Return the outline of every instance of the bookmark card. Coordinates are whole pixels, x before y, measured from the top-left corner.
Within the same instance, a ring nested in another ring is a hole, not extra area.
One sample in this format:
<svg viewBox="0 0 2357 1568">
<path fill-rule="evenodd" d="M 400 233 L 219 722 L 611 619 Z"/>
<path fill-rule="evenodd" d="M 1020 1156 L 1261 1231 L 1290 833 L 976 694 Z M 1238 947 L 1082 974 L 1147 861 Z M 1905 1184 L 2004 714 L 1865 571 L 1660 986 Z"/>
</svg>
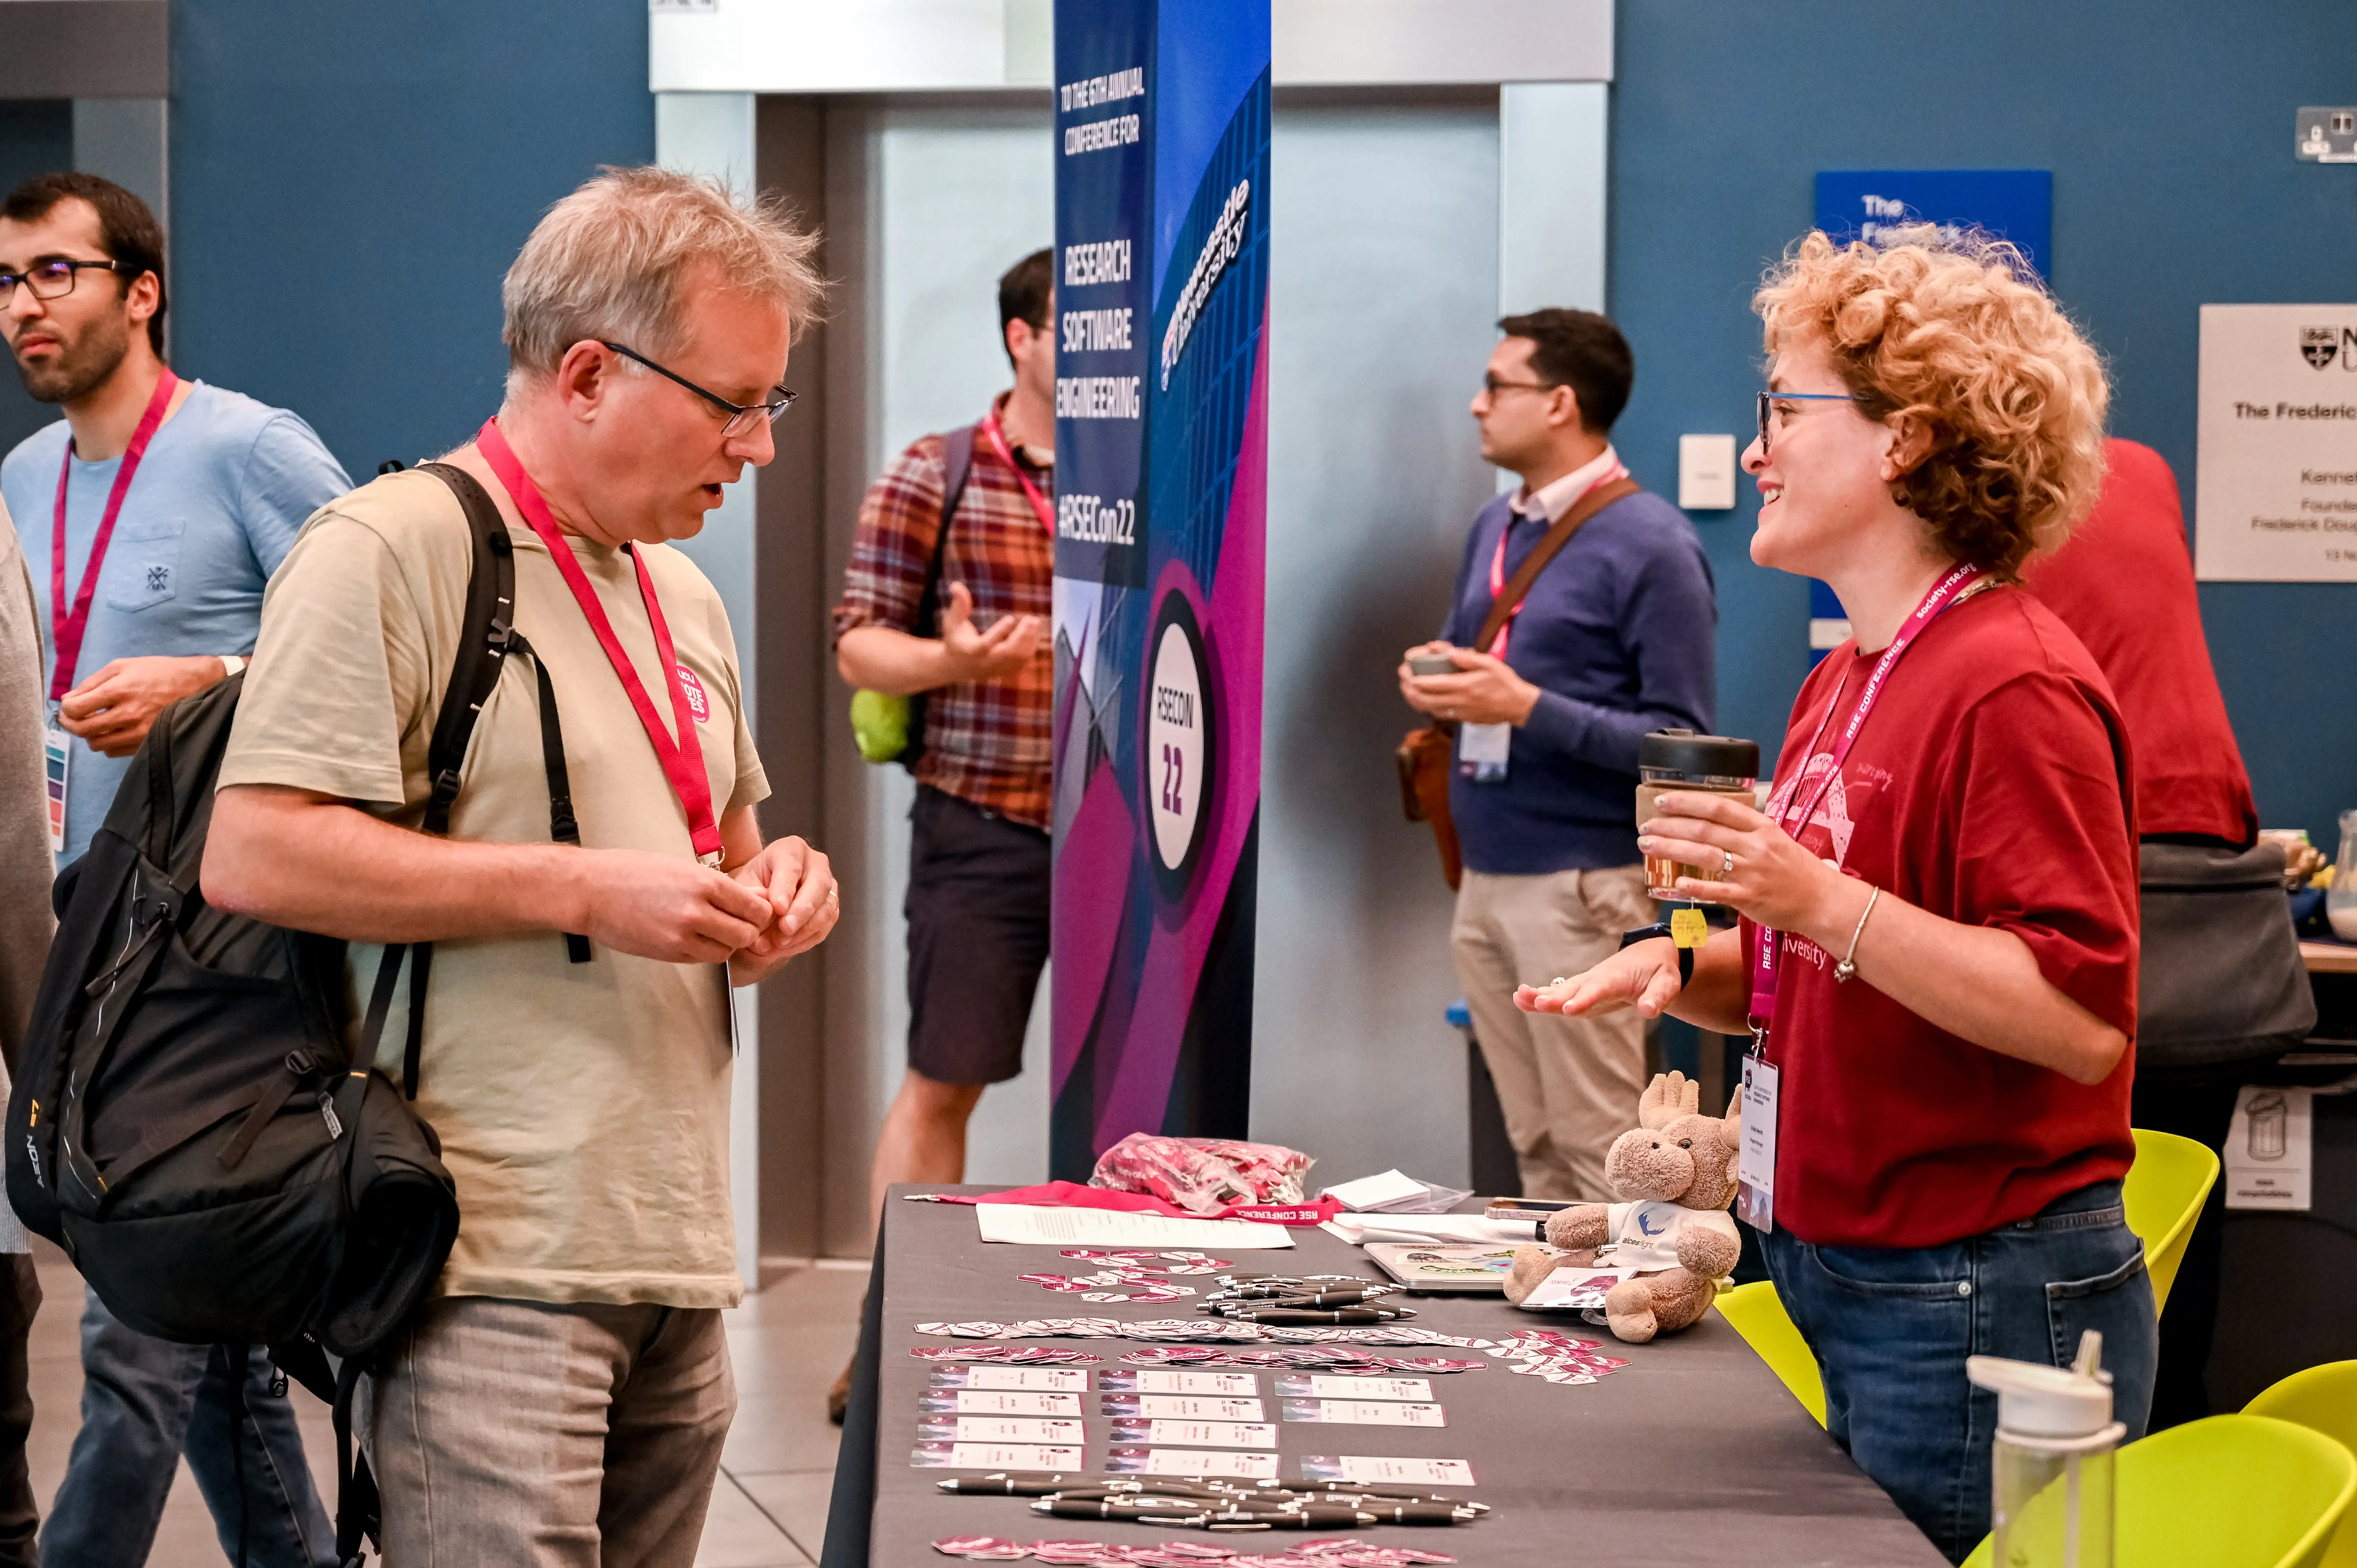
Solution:
<svg viewBox="0 0 2357 1568">
<path fill-rule="evenodd" d="M 934 1389 L 1082 1392 L 1088 1389 L 1088 1373 L 1083 1370 L 1036 1367 L 977 1366 L 939 1368 L 931 1373 L 928 1383 Z"/>
<path fill-rule="evenodd" d="M 1157 1419 L 1115 1422 L 1110 1440 L 1118 1444 L 1144 1444 L 1220 1447 L 1274 1448 L 1278 1444 L 1275 1424 Z"/>
<path fill-rule="evenodd" d="M 1066 1392 L 1030 1392 L 958 1390 L 928 1393 L 920 1400 L 919 1410 L 924 1414 L 1082 1417 L 1082 1394 Z"/>
<path fill-rule="evenodd" d="M 1276 1391 L 1281 1395 L 1347 1399 L 1429 1401 L 1434 1397 L 1428 1379 L 1283 1374 L 1275 1378 Z"/>
<path fill-rule="evenodd" d="M 1217 1477 L 1274 1481 L 1279 1476 L 1279 1457 L 1274 1453 L 1222 1452 L 1181 1449 L 1172 1450 L 1117 1446 L 1109 1450 L 1104 1468 L 1107 1473 L 1180 1477 Z"/>
<path fill-rule="evenodd" d="M 1259 1423 L 1266 1420 L 1262 1401 L 1256 1398 L 1209 1398 L 1182 1395 L 1144 1394 L 1105 1394 L 1099 1396 L 1102 1414 L 1119 1419 L 1185 1419 Z"/>
<path fill-rule="evenodd" d="M 917 1467 L 1053 1472 L 1079 1472 L 1084 1468 L 1085 1448 L 1079 1446 L 1057 1446 L 1015 1444 L 927 1441 L 920 1444 L 912 1452 L 910 1464 Z"/>
<path fill-rule="evenodd" d="M 1447 1424 L 1443 1408 L 1437 1403 L 1327 1399 L 1285 1400 L 1282 1404 L 1282 1419 L 1288 1423 L 1297 1422 L 1444 1428 Z"/>
<path fill-rule="evenodd" d="M 1168 1370 L 1138 1370 L 1116 1368 L 1099 1372 L 1098 1387 L 1103 1391 L 1231 1397 L 1252 1397 L 1259 1391 L 1255 1373 Z"/>
<path fill-rule="evenodd" d="M 1086 1442 L 1082 1421 L 995 1416 L 959 1416 L 948 1419 L 920 1421 L 918 1433 L 920 1439 L 964 1444 L 1079 1444 Z"/>
<path fill-rule="evenodd" d="M 1405 1456 L 1304 1455 L 1300 1461 L 1302 1478 L 1312 1481 L 1338 1481 L 1359 1485 L 1390 1485 L 1471 1487 L 1477 1483 L 1469 1464 L 1463 1460 L 1418 1458 Z"/>
</svg>

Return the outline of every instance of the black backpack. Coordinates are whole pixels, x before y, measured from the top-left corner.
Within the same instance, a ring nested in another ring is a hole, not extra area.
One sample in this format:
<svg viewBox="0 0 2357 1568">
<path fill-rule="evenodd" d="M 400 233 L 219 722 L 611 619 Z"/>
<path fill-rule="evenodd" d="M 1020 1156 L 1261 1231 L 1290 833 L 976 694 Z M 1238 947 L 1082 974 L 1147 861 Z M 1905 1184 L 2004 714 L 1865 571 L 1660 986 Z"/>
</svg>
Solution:
<svg viewBox="0 0 2357 1568">
<path fill-rule="evenodd" d="M 432 950 L 425 943 L 386 949 L 356 1047 L 347 1046 L 343 942 L 231 914 L 206 903 L 199 877 L 218 772 L 243 683 L 242 673 L 164 711 L 143 745 L 90 849 L 58 883 L 59 919 L 6 1112 L 6 1195 L 26 1227 L 61 1245 L 112 1313 L 136 1331 L 181 1343 L 270 1346 L 282 1369 L 334 1403 L 341 1454 L 338 1551 L 349 1562 L 373 1524 L 374 1487 L 350 1457 L 349 1411 L 355 1381 L 425 1300 L 451 1251 L 460 1216 L 434 1131 L 412 1112 Z M 512 627 L 512 544 L 488 494 L 463 471 L 427 465 L 460 499 L 473 538 L 464 634 L 429 747 L 426 832 L 446 832 L 474 722 L 509 653 L 533 651 Z M 553 688 L 535 657 L 554 837 L 577 843 Z M 410 978 L 408 1038 L 400 1090 L 371 1068 L 405 956 Z M 576 962 L 590 956 L 584 938 L 566 938 Z"/>
</svg>

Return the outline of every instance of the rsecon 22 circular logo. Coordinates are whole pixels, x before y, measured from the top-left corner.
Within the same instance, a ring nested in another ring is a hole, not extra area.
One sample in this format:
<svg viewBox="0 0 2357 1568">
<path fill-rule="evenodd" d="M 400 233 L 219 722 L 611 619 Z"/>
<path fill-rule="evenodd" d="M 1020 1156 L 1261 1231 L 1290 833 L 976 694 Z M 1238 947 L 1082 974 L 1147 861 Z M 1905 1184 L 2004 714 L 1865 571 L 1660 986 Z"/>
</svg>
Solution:
<svg viewBox="0 0 2357 1568">
<path fill-rule="evenodd" d="M 1211 710 L 1211 681 L 1202 635 L 1192 606 L 1183 593 L 1172 588 L 1161 599 L 1150 640 L 1145 752 L 1141 772 L 1147 805 L 1157 882 L 1166 898 L 1182 897 L 1200 854 L 1208 823 L 1207 802 L 1216 760 Z"/>
</svg>

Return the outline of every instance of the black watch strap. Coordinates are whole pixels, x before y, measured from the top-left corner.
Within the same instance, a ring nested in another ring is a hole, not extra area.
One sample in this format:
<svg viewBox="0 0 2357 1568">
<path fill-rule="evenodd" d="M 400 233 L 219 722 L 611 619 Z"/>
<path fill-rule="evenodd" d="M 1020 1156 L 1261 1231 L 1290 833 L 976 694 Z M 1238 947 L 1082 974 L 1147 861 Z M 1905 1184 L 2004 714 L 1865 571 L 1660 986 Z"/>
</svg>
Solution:
<svg viewBox="0 0 2357 1568">
<path fill-rule="evenodd" d="M 1623 949 L 1639 942 L 1657 938 L 1674 940 L 1671 926 L 1664 922 L 1629 930 L 1622 935 L 1619 946 Z M 1694 967 L 1694 950 L 1681 945 L 1677 950 L 1682 988 L 1691 983 Z"/>
</svg>

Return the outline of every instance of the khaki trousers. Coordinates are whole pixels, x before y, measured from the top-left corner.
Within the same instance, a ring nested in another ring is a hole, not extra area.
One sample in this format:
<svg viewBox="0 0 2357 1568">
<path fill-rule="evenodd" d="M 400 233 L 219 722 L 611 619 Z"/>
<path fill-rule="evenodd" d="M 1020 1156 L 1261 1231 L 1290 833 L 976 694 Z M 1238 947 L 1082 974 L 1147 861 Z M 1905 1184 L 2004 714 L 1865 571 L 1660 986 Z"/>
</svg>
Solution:
<svg viewBox="0 0 2357 1568">
<path fill-rule="evenodd" d="M 1486 1062 L 1495 1084 L 1527 1197 L 1607 1201 L 1604 1157 L 1618 1134 L 1635 1125 L 1646 1064 L 1642 1018 L 1634 1009 L 1581 1018 L 1523 1013 L 1512 1001 L 1516 985 L 1578 974 L 1614 952 L 1624 931 L 1654 922 L 1653 905 L 1646 896 L 1641 865 L 1509 876 L 1465 871 L 1451 933 L 1454 958 Z"/>
<path fill-rule="evenodd" d="M 382 1568 L 692 1568 L 737 1399 L 720 1312 L 646 1305 L 558 1305 L 456 1296 L 432 1302 L 396 1346 L 385 1369 L 361 1383 L 354 1420 L 382 1496 Z"/>
</svg>

